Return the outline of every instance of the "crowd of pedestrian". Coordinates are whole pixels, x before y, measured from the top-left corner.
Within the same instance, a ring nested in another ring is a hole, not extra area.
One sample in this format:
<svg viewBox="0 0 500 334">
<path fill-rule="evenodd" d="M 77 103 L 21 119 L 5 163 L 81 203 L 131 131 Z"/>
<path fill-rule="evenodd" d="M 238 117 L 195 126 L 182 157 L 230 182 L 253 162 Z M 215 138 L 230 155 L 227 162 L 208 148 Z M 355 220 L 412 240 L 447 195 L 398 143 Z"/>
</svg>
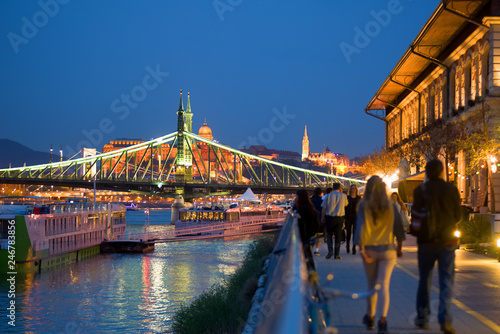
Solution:
<svg viewBox="0 0 500 334">
<path fill-rule="evenodd" d="M 294 208 L 297 217 L 306 260 L 310 265 L 314 266 L 313 254 L 320 257 L 319 248 L 323 239 L 322 234 L 327 243 L 326 259 L 341 260 L 340 252 L 341 244 L 345 241 L 346 253 L 356 255 L 359 250 L 362 259 L 369 290 L 379 289 L 367 299 L 367 308 L 362 320 L 368 330 L 375 330 L 375 315 L 380 316 L 377 325 L 379 334 L 388 333 L 387 318 L 390 300 L 389 289 L 392 272 L 398 257 L 403 256 L 402 247 L 407 231 L 416 236 L 418 247 L 418 260 L 419 278 L 416 307 L 417 313 L 414 324 L 420 329 L 428 329 L 430 312 L 430 291 L 432 271 L 437 260 L 438 266 L 440 293 L 438 317 L 442 332 L 449 334 L 454 333 L 450 311 L 454 278 L 455 250 L 458 244 L 454 234 L 456 224 L 461 218 L 460 200 L 457 188 L 442 179 L 443 166 L 440 160 L 431 160 L 426 165 L 426 181 L 415 189 L 412 211 L 422 219 L 420 229 L 416 229 L 417 224 L 410 229 L 410 221 L 407 208 L 397 192 L 388 195 L 386 185 L 379 176 L 373 176 L 367 181 L 362 198 L 356 185 L 351 185 L 346 195 L 340 183 L 335 183 L 332 188 L 327 189 L 323 196 L 320 188 L 315 189 L 313 195 L 309 197 L 307 191 L 302 189 L 297 192 Z M 311 240 L 316 240 L 313 253 Z"/>
</svg>

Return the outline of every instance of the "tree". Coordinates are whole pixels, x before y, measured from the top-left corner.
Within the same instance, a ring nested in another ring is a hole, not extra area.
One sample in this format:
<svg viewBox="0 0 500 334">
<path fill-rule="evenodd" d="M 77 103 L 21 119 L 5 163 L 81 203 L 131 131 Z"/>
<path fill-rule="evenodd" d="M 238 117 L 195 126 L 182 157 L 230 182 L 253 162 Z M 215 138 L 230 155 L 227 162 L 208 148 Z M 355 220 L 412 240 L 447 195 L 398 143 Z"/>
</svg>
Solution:
<svg viewBox="0 0 500 334">
<path fill-rule="evenodd" d="M 467 118 L 461 121 L 458 126 L 461 130 L 461 135 L 454 141 L 457 149 L 464 151 L 467 159 L 466 170 L 466 174 L 470 175 L 481 168 L 483 165 L 487 166 L 487 176 L 489 180 L 490 194 L 491 212 L 496 212 L 495 203 L 495 196 L 490 165 L 490 160 L 493 156 L 496 159 L 500 150 L 500 129 L 497 121 L 498 117 L 498 113 L 491 113 L 488 105 L 483 106 L 482 110 L 478 113 Z"/>
<path fill-rule="evenodd" d="M 381 174 L 386 175 L 394 173 L 398 168 L 400 159 L 396 151 L 387 152 L 383 147 L 379 149 L 375 149 L 372 154 L 361 158 L 359 170 L 363 173 L 369 175 Z"/>
</svg>

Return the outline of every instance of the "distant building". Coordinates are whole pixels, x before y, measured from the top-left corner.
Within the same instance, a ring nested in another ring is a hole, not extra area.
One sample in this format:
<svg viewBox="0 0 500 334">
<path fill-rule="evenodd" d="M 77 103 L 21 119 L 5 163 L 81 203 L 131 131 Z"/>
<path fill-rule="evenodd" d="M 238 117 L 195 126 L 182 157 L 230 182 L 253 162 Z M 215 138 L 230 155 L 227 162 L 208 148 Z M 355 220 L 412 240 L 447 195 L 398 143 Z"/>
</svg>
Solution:
<svg viewBox="0 0 500 334">
<path fill-rule="evenodd" d="M 280 150 L 270 149 L 263 145 L 253 145 L 246 149 L 242 149 L 242 151 L 252 155 L 256 155 L 263 158 L 280 162 L 290 161 L 301 162 L 301 155 L 296 152 Z"/>
<path fill-rule="evenodd" d="M 344 174 L 347 172 L 350 165 L 350 161 L 348 156 L 338 153 L 333 153 L 328 147 L 324 148 L 323 153 L 311 153 L 309 147 L 309 142 L 307 134 L 307 127 L 306 125 L 302 145 L 302 162 L 307 160 L 317 166 L 325 167 L 325 166 L 332 170 L 335 169 L 337 173 Z"/>
</svg>

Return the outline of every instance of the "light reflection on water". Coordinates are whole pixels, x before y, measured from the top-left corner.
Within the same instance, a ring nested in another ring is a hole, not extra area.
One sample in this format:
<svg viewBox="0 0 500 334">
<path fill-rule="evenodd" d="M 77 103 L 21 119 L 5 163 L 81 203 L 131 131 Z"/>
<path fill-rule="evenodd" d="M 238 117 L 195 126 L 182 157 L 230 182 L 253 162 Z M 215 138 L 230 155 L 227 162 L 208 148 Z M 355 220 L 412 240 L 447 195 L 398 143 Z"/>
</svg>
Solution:
<svg viewBox="0 0 500 334">
<path fill-rule="evenodd" d="M 256 236 L 252 235 L 225 239 L 210 239 L 157 244 L 154 252 L 142 255 L 130 254 L 102 254 L 89 259 L 43 272 L 40 274 L 16 275 L 16 328 L 11 328 L 7 325 L 6 308 L 8 304 L 6 278 L 0 277 L 0 332 L 31 333 L 169 333 L 173 315 L 183 303 L 188 304 L 199 294 L 233 272 L 240 265 L 248 246 Z M 151 225 L 148 230 L 152 232 L 173 228 L 169 223 L 171 210 L 150 210 L 149 219 Z M 145 215 L 143 211 L 127 212 L 127 231 L 140 231 L 144 229 Z"/>
</svg>

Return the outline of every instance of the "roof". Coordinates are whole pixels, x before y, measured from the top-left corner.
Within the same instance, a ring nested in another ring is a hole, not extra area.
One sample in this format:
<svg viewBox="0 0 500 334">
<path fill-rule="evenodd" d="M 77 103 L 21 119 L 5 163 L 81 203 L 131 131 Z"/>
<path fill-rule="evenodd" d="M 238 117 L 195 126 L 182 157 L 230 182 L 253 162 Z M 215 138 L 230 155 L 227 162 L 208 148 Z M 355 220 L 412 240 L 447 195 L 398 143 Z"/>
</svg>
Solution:
<svg viewBox="0 0 500 334">
<path fill-rule="evenodd" d="M 240 196 L 237 200 L 242 201 L 260 201 L 259 199 L 253 192 L 250 188 L 247 188 L 247 189 L 244 194 Z"/>
<path fill-rule="evenodd" d="M 392 182 L 391 187 L 393 188 L 397 188 L 400 182 L 405 181 L 419 181 L 423 182 L 424 180 L 425 175 L 425 171 L 422 171 L 399 179 Z"/>
<path fill-rule="evenodd" d="M 302 155 L 296 152 L 291 151 L 277 150 L 277 153 L 281 156 L 285 156 L 298 157 L 302 157 Z"/>
<path fill-rule="evenodd" d="M 271 155 L 279 153 L 276 150 L 272 149 L 268 149 L 266 146 L 262 145 L 253 145 L 246 149 L 242 149 L 242 151 L 252 154 L 257 155 Z"/>
<path fill-rule="evenodd" d="M 463 41 L 478 28 L 488 29 L 481 23 L 481 19 L 489 8 L 490 1 L 461 0 L 461 1 L 445 0 L 440 3 L 396 65 L 380 87 L 365 109 L 369 115 L 383 119 L 409 94 L 416 89 L 421 82 L 437 67 L 447 67 L 452 63 L 447 59 Z M 379 111 L 375 113 L 369 111 Z"/>
</svg>

